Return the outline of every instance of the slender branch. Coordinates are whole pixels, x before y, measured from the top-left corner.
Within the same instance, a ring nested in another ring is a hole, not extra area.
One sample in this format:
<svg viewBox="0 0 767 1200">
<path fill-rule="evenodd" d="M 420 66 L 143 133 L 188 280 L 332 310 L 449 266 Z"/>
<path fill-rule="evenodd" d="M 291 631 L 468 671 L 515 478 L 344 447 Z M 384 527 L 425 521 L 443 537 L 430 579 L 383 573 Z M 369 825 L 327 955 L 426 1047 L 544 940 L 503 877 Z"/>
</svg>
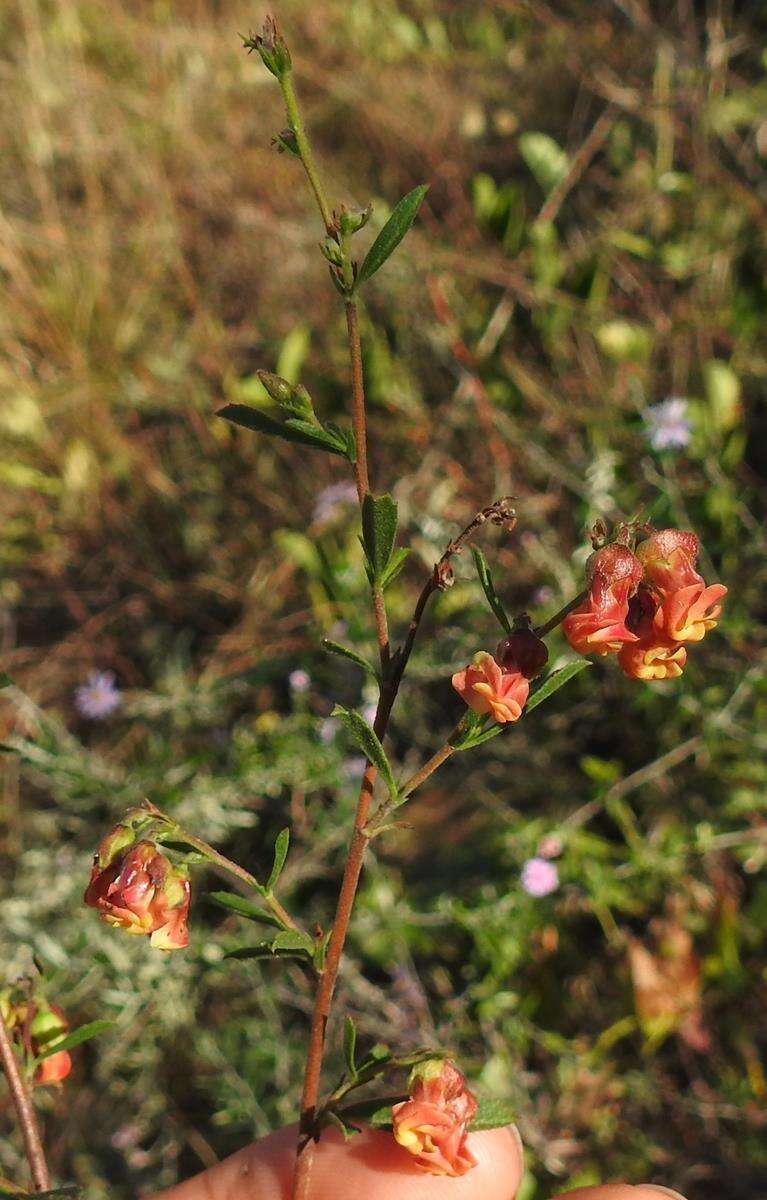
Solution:
<svg viewBox="0 0 767 1200">
<path fill-rule="evenodd" d="M 16 1111 L 21 1131 L 33 1185 L 36 1191 L 42 1192 L 50 1189 L 50 1180 L 45 1155 L 35 1112 L 28 1089 L 22 1077 L 3 1015 L 0 1010 L 0 1063 L 7 1079 L 12 1101 Z"/>
<path fill-rule="evenodd" d="M 589 594 L 589 589 L 585 589 L 579 593 L 575 597 L 559 610 L 547 621 L 541 625 L 535 628 L 534 632 L 539 638 L 543 638 L 561 623 L 567 615 L 581 604 L 586 599 Z"/>
<path fill-rule="evenodd" d="M 310 145 L 300 113 L 292 77 L 292 71 L 288 70 L 279 75 L 279 80 L 290 126 L 295 136 L 297 150 L 309 182 L 327 232 L 331 234 L 334 228 L 332 215 L 329 203 L 317 171 Z"/>
<path fill-rule="evenodd" d="M 211 863 L 223 871 L 238 878 L 262 897 L 265 904 L 284 927 L 293 930 L 300 930 L 300 926 L 271 891 L 264 891 L 256 878 L 244 868 L 218 851 L 203 840 L 191 834 L 171 818 L 148 802 L 145 807 L 171 828 L 181 840 L 200 853 Z"/>
</svg>

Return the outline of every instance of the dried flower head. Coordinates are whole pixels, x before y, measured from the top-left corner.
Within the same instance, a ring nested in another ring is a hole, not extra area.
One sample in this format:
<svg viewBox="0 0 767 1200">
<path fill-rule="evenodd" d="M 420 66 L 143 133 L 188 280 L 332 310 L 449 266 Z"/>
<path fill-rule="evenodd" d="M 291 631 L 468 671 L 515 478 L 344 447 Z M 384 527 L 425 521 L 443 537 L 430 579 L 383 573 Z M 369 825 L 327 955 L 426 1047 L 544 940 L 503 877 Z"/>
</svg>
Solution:
<svg viewBox="0 0 767 1200">
<path fill-rule="evenodd" d="M 102 843 L 96 854 L 89 885 L 84 898 L 86 904 L 97 909 L 104 922 L 124 929 L 131 934 L 148 935 L 152 946 L 165 950 L 184 948 L 189 944 L 187 923 L 190 900 L 190 886 L 186 871 L 173 866 L 168 858 L 151 841 L 141 840 L 123 849 L 124 826 L 118 826 Z"/>
</svg>

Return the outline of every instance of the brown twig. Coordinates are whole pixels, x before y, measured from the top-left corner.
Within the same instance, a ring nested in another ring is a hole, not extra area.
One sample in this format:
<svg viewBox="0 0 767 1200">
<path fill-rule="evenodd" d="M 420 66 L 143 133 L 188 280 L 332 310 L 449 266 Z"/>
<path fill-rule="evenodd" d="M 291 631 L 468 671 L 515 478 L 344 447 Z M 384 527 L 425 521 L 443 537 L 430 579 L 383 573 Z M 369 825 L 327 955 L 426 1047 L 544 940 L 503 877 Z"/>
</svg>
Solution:
<svg viewBox="0 0 767 1200">
<path fill-rule="evenodd" d="M 3 1015 L 0 1010 L 0 1064 L 6 1077 L 21 1131 L 26 1155 L 34 1188 L 38 1193 L 50 1189 L 50 1180 L 44 1151 L 36 1116 L 27 1085 L 22 1077 Z"/>
</svg>

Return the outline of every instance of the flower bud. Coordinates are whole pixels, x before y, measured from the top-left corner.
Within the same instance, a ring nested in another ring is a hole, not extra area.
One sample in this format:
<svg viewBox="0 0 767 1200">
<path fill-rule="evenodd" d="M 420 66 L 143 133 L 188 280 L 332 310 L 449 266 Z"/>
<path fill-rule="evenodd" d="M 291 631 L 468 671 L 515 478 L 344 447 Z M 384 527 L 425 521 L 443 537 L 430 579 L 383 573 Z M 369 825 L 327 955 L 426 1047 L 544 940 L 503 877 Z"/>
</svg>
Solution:
<svg viewBox="0 0 767 1200">
<path fill-rule="evenodd" d="M 477 1105 L 463 1075 L 450 1060 L 436 1059 L 418 1065 L 411 1074 L 409 1085 L 411 1098 L 392 1107 L 393 1136 L 413 1157 L 418 1168 L 432 1174 L 455 1177 L 465 1175 L 477 1162 L 467 1144 L 467 1126 L 477 1112 Z"/>
<path fill-rule="evenodd" d="M 65 1037 L 69 1029 L 69 1023 L 61 1009 L 56 1004 L 39 1008 L 29 1026 L 33 1052 L 36 1056 L 43 1050 L 54 1046 Z M 72 1065 L 71 1056 L 68 1051 L 64 1050 L 49 1055 L 39 1064 L 35 1072 L 34 1081 L 35 1085 L 42 1085 L 61 1082 L 70 1073 Z"/>
<path fill-rule="evenodd" d="M 250 35 L 244 43 L 249 53 L 256 50 L 269 71 L 278 78 L 290 71 L 292 66 L 290 54 L 286 42 L 278 31 L 275 20 L 270 16 L 266 18 L 262 31 L 260 35 Z"/>
<path fill-rule="evenodd" d="M 344 206 L 342 206 L 338 215 L 338 225 L 341 233 L 348 236 L 352 235 L 362 229 L 368 222 L 372 213 L 372 205 L 368 204 L 365 209 L 360 210 L 348 209 Z"/>
<path fill-rule="evenodd" d="M 274 373 L 263 370 L 257 370 L 257 376 L 271 398 L 282 407 L 304 420 L 315 421 L 316 419 L 311 398 L 306 388 L 299 384 L 294 384 Z"/>
<path fill-rule="evenodd" d="M 150 841 L 142 840 L 103 867 L 97 855 L 84 899 L 86 904 L 97 909 L 102 920 L 136 935 L 148 935 L 153 946 L 164 951 L 188 946 L 187 920 L 190 900 L 190 887 L 186 871 L 173 866 L 168 858 Z"/>
<path fill-rule="evenodd" d="M 518 720 L 529 695 L 529 682 L 519 670 L 505 670 L 488 652 L 478 652 L 469 666 L 452 676 L 452 685 L 472 710 L 478 713 L 491 715 L 494 720 L 502 724 Z"/>
<path fill-rule="evenodd" d="M 511 633 L 498 644 L 495 657 L 503 670 L 521 673 L 526 679 L 531 679 L 541 673 L 548 661 L 548 650 L 543 640 L 536 635 L 532 629 L 529 617 L 523 615 L 515 623 Z"/>
</svg>

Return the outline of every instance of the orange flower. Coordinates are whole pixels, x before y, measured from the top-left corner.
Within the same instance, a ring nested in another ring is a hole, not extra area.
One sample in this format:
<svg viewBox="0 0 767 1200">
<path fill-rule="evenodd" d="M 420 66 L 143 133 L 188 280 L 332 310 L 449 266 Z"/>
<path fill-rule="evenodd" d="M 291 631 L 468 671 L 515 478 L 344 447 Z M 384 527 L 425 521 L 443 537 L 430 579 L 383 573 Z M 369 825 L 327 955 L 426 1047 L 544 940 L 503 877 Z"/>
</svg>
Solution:
<svg viewBox="0 0 767 1200">
<path fill-rule="evenodd" d="M 126 850 L 113 831 L 104 841 L 96 854 L 90 882 L 84 898 L 86 904 L 97 909 L 105 922 L 137 935 L 148 935 L 153 946 L 166 951 L 188 946 L 187 922 L 190 899 L 190 886 L 185 871 L 173 866 L 151 841 L 140 840 Z M 116 847 L 116 858 L 112 856 Z"/>
<path fill-rule="evenodd" d="M 476 1100 L 468 1088 L 463 1074 L 449 1060 L 432 1060 L 415 1069 L 411 1077 L 411 1098 L 394 1106 L 392 1112 L 394 1138 L 414 1157 L 417 1167 L 431 1174 L 455 1177 L 465 1175 L 477 1162 L 467 1144 L 467 1127 L 477 1110 Z"/>
<path fill-rule="evenodd" d="M 613 543 L 595 552 L 588 561 L 586 571 L 590 591 L 584 602 L 563 619 L 562 628 L 572 648 L 582 655 L 594 654 L 605 655 L 618 652 L 624 645 L 636 641 L 636 636 L 626 625 L 629 599 L 642 578 L 642 568 L 635 555 L 626 547 L 617 543 Z"/>
<path fill-rule="evenodd" d="M 637 641 L 623 646 L 618 654 L 619 665 L 628 676 L 648 681 L 674 678 L 680 676 L 686 662 L 687 652 L 678 642 L 667 637 L 655 624 L 657 602 L 647 585 L 640 584 L 638 591 L 629 603 L 627 626 L 637 637 Z"/>
<path fill-rule="evenodd" d="M 691 532 L 672 529 L 666 529 L 653 534 L 638 546 L 637 555 L 644 567 L 646 579 L 659 595 L 659 602 L 654 620 L 657 631 L 666 638 L 677 642 L 700 641 L 710 629 L 715 627 L 722 608 L 721 601 L 727 593 L 727 588 L 720 584 L 707 585 L 695 567 L 700 546 L 697 537 Z"/>
<path fill-rule="evenodd" d="M 494 720 L 501 724 L 518 720 L 529 695 L 529 683 L 519 670 L 508 671 L 503 669 L 491 654 L 480 650 L 475 656 L 471 664 L 452 676 L 452 685 L 472 710 L 481 714 L 490 714 Z"/>
</svg>

